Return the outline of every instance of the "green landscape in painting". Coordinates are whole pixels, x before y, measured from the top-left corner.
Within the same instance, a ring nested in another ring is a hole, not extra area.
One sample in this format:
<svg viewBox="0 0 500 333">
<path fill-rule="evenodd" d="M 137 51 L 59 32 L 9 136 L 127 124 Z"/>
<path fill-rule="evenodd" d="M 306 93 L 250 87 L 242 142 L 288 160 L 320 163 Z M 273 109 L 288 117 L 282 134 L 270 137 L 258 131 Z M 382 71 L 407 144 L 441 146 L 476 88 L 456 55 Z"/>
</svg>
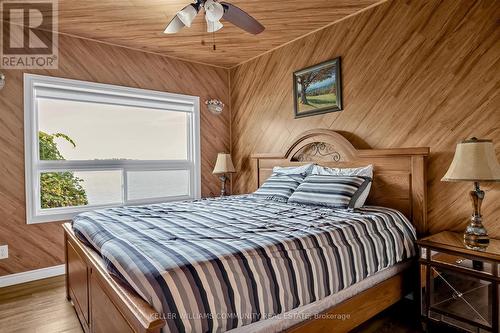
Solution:
<svg viewBox="0 0 500 333">
<path fill-rule="evenodd" d="M 298 104 L 299 108 L 299 112 L 310 111 L 310 110 L 321 109 L 326 108 L 324 107 L 335 106 L 336 104 L 336 97 L 335 93 L 331 93 L 322 95 L 315 96 L 311 96 L 307 98 L 307 103 L 303 104 L 299 98 Z"/>
<path fill-rule="evenodd" d="M 300 73 L 296 75 L 297 109 L 298 114 L 309 111 L 333 109 L 339 106 L 338 103 L 338 99 L 336 94 L 337 90 L 336 64 L 332 64 L 332 65 L 310 70 L 304 73 Z"/>
</svg>

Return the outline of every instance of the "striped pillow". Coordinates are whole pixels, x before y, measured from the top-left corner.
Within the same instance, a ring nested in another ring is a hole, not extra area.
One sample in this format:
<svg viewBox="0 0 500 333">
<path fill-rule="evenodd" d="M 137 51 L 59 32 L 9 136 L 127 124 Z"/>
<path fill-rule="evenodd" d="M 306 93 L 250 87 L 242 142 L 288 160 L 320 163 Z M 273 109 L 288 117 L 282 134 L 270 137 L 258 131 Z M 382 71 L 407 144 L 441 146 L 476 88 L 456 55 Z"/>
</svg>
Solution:
<svg viewBox="0 0 500 333">
<path fill-rule="evenodd" d="M 312 170 L 310 174 L 315 175 L 324 175 L 347 176 L 362 176 L 369 177 L 373 179 L 373 166 L 371 164 L 365 167 L 353 168 L 334 168 L 324 167 L 319 165 L 315 165 Z M 371 186 L 371 181 L 359 196 L 354 205 L 354 208 L 359 208 L 363 206 L 370 192 Z"/>
<path fill-rule="evenodd" d="M 253 193 L 256 197 L 283 202 L 287 202 L 287 201 L 295 190 L 301 183 L 304 179 L 306 175 L 298 174 L 291 175 L 287 174 L 272 174 L 261 186 L 257 191 Z"/>
<path fill-rule="evenodd" d="M 340 176 L 318 175 L 311 175 L 306 178 L 289 198 L 288 203 L 323 206 L 333 208 L 354 208 L 354 204 L 363 191 L 371 182 L 371 178 L 362 176 Z"/>
</svg>

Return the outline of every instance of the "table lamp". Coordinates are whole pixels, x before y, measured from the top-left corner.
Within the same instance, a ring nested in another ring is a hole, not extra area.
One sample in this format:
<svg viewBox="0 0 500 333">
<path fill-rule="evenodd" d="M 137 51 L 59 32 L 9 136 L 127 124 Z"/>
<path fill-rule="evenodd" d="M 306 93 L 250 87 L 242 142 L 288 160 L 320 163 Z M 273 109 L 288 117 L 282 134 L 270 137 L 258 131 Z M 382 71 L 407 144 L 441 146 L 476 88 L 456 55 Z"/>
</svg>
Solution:
<svg viewBox="0 0 500 333">
<path fill-rule="evenodd" d="M 489 238 L 486 230 L 483 224 L 481 213 L 481 205 L 486 193 L 480 189 L 480 182 L 500 182 L 500 166 L 496 157 L 494 147 L 491 140 L 480 140 L 476 138 L 472 138 L 462 142 L 457 145 L 453 160 L 449 168 L 442 181 L 448 181 L 457 182 L 466 181 L 474 183 L 474 189 L 470 192 L 470 196 L 473 206 L 473 212 L 470 223 L 467 227 L 464 234 L 464 244 L 467 248 L 475 250 L 484 251 L 489 244 Z"/>
<path fill-rule="evenodd" d="M 220 174 L 219 180 L 220 179 L 222 183 L 221 194 L 221 196 L 224 196 L 226 192 L 225 185 L 225 184 L 227 180 L 227 173 L 234 173 L 235 169 L 231 158 L 231 155 L 226 153 L 219 153 L 217 157 L 216 164 L 213 171 L 213 174 Z"/>
</svg>

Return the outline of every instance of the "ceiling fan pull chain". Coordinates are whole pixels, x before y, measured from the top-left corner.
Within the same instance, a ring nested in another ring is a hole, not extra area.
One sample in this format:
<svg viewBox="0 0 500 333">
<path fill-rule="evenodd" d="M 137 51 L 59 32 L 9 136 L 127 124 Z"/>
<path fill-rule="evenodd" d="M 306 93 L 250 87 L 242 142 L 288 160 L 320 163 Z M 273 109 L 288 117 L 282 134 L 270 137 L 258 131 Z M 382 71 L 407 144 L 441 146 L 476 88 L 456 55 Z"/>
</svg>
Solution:
<svg viewBox="0 0 500 333">
<path fill-rule="evenodd" d="M 213 51 L 216 51 L 215 35 L 215 32 L 212 32 L 213 42 Z"/>
</svg>

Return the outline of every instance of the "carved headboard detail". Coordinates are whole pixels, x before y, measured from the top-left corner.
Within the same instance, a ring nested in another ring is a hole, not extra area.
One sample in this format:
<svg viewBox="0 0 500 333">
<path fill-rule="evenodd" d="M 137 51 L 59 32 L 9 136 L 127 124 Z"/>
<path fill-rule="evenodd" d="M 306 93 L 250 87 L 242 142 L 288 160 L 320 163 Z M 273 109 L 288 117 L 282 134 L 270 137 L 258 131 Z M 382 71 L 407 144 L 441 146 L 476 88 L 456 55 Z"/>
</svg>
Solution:
<svg viewBox="0 0 500 333">
<path fill-rule="evenodd" d="M 323 142 L 313 142 L 302 148 L 293 156 L 292 155 L 291 161 L 295 161 L 299 162 L 312 160 L 328 162 L 338 162 L 342 161 L 342 157 L 340 153 L 330 144 Z"/>
<path fill-rule="evenodd" d="M 331 130 L 319 129 L 305 132 L 292 142 L 285 154 L 272 153 L 255 154 L 251 157 L 255 160 L 257 173 L 257 188 L 271 175 L 273 166 L 296 166 L 311 163 L 315 163 L 330 167 L 357 167 L 374 164 L 374 180 L 367 204 L 385 206 L 400 210 L 410 219 L 420 235 L 425 235 L 427 231 L 427 207 L 426 164 L 430 149 L 427 147 L 409 148 L 373 149 L 357 149 L 344 137 L 340 134 Z"/>
</svg>

